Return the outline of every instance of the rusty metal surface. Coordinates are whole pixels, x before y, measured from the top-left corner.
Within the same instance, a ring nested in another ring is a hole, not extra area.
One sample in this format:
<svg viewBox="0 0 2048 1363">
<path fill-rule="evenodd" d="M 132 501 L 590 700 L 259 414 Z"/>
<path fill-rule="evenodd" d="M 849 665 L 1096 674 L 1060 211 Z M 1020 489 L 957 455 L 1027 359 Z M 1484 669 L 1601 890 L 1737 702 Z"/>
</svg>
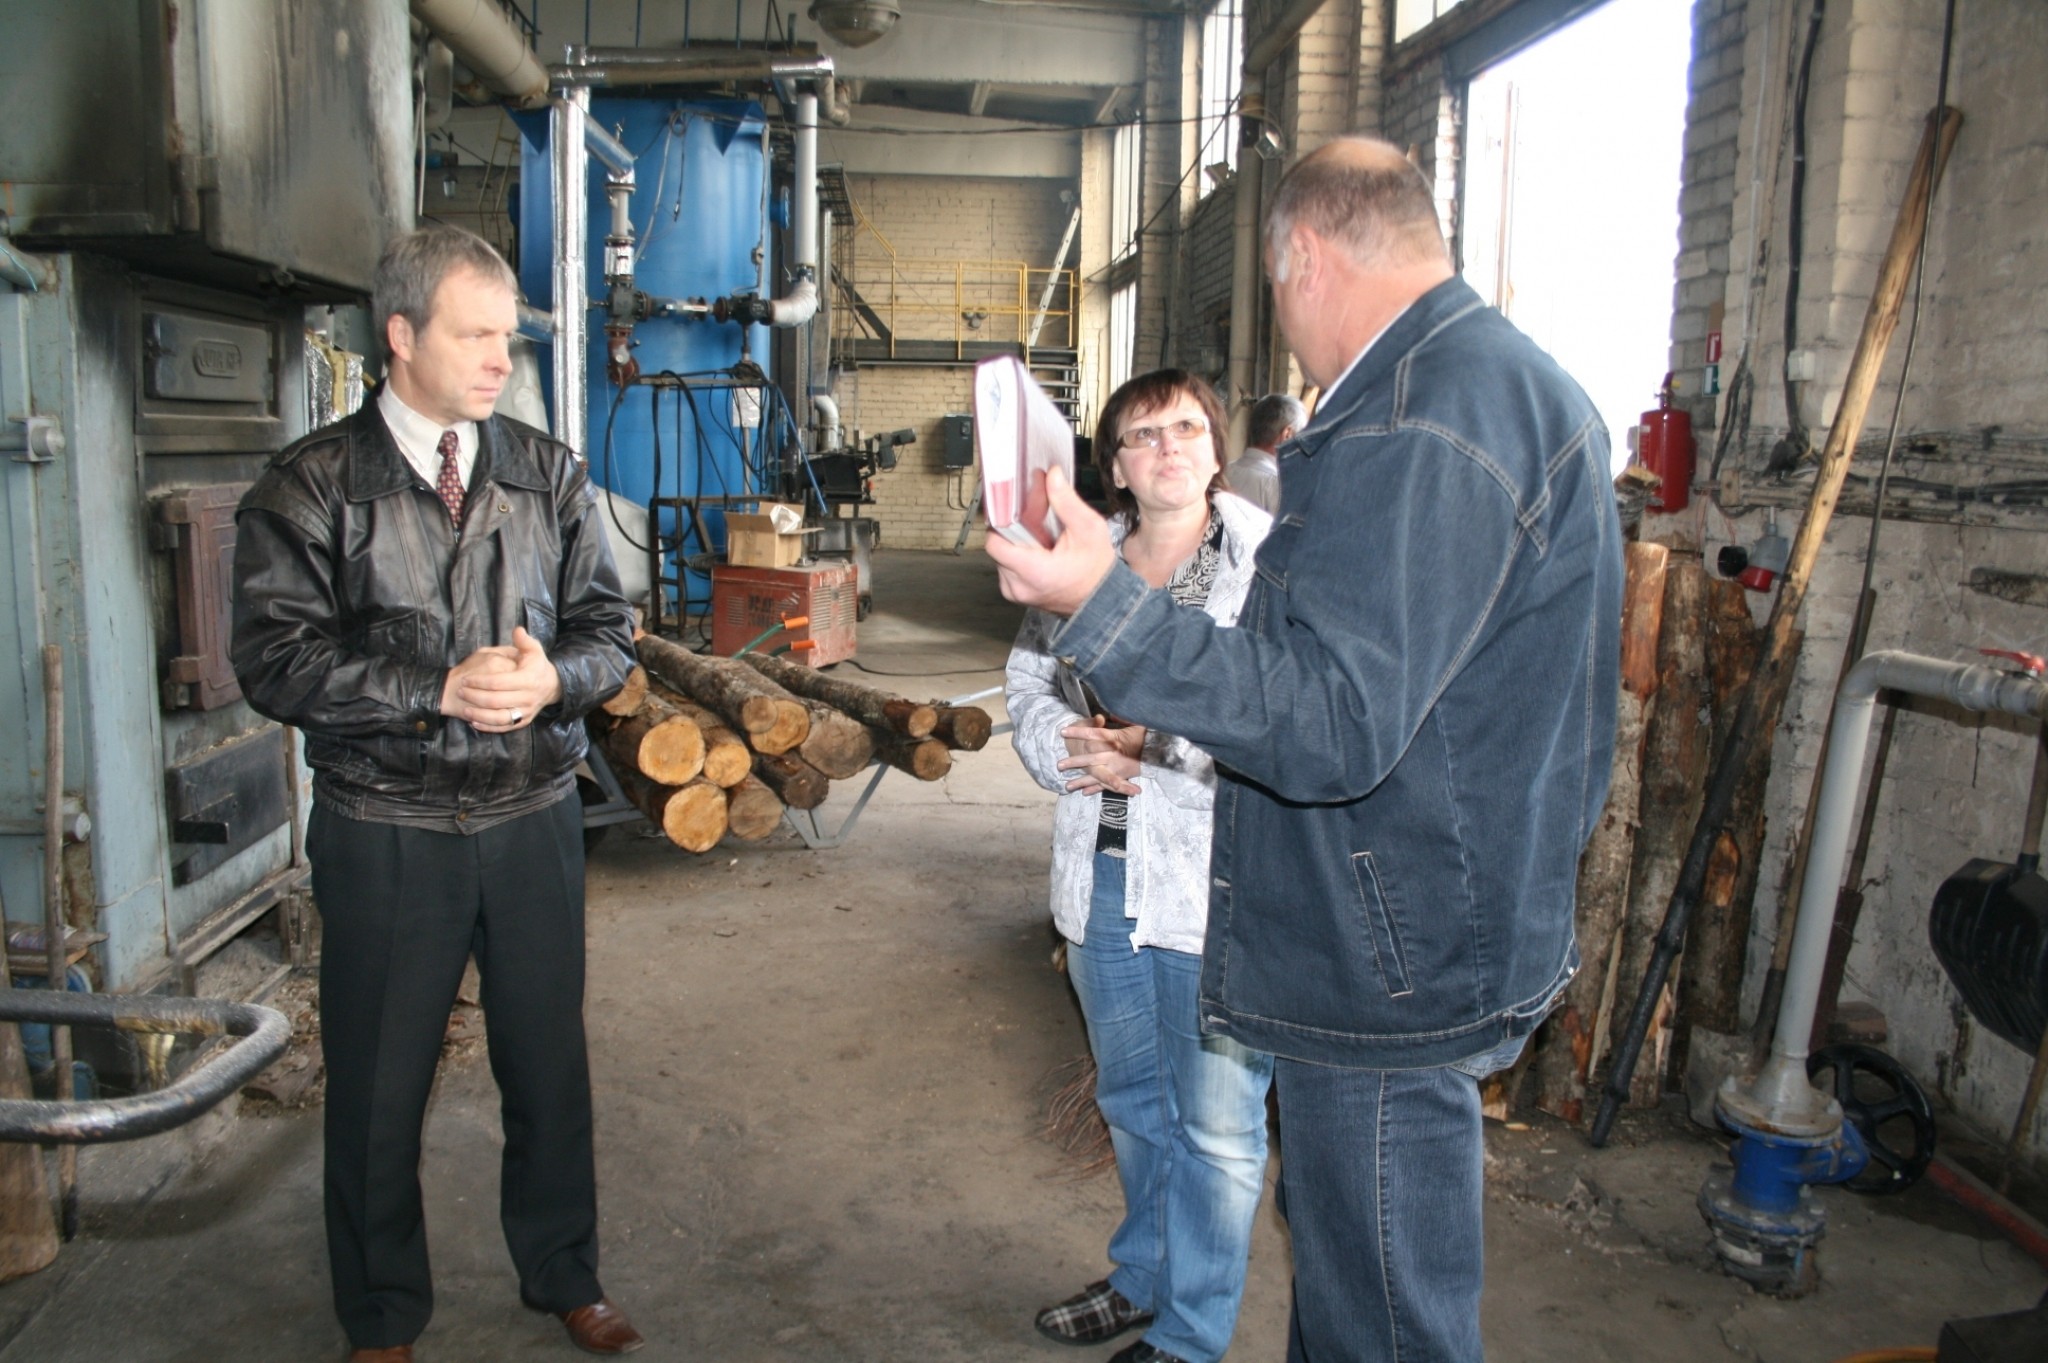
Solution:
<svg viewBox="0 0 2048 1363">
<path fill-rule="evenodd" d="M 0 1021 L 33 1022 L 62 1026 L 98 1026 L 153 1033 L 180 1033 L 241 1038 L 164 1089 L 131 1097 L 74 1102 L 0 1099 L 0 1141 L 53 1141 L 61 1143 L 97 1143 L 135 1139 L 169 1130 L 197 1117 L 237 1091 L 280 1054 L 290 1038 L 290 1024 L 281 1012 L 257 1005 L 206 999 L 143 997 L 0 989 Z"/>
</svg>

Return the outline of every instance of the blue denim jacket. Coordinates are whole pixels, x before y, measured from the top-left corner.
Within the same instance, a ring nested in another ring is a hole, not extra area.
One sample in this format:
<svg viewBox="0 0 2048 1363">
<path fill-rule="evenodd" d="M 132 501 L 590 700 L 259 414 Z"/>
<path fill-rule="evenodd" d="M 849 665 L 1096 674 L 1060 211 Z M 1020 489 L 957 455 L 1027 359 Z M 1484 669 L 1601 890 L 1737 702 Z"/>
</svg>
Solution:
<svg viewBox="0 0 2048 1363">
<path fill-rule="evenodd" d="M 1605 798 L 1613 747 L 1622 564 L 1604 424 L 1575 382 L 1456 278 L 1429 291 L 1391 325 L 1280 457 L 1282 502 L 1237 629 L 1220 629 L 1118 565 L 1050 644 L 1122 716 L 1185 736 L 1211 752 L 1221 767 L 1202 991 L 1204 1029 L 1307 1062 L 1383 1069 L 1453 1064 L 1528 1034 L 1578 965 L 1572 925 L 1577 860 Z"/>
</svg>

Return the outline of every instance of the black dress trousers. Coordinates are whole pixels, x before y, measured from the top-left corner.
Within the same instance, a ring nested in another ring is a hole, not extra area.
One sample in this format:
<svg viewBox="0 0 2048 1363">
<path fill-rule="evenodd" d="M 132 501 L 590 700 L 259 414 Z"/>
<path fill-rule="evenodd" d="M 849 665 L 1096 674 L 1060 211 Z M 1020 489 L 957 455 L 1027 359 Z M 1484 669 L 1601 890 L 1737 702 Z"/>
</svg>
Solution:
<svg viewBox="0 0 2048 1363">
<path fill-rule="evenodd" d="M 323 925 L 320 1014 L 327 1083 L 325 1114 L 325 1213 L 336 1311 L 353 1348 L 389 1347 L 414 1341 L 432 1314 L 432 1290 L 419 1179 L 423 1122 L 444 1035 L 468 957 L 477 959 L 491 1068 L 502 1097 L 501 1222 L 526 1305 L 562 1313 L 599 1300 L 591 1098 L 584 1028 L 584 870 L 579 801 L 570 798 L 470 836 L 350 819 L 316 803 L 307 836 L 313 887 Z"/>
</svg>

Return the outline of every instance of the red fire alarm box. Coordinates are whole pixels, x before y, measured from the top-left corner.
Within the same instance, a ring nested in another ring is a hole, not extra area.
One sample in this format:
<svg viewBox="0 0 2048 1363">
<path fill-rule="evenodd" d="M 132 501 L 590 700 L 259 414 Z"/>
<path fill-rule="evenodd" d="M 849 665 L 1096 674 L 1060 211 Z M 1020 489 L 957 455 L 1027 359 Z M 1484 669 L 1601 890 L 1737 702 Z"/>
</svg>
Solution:
<svg viewBox="0 0 2048 1363">
<path fill-rule="evenodd" d="M 808 642 L 812 647 L 791 647 L 786 659 L 821 667 L 855 656 L 858 571 L 851 561 L 835 560 L 806 565 L 774 568 L 723 564 L 712 566 L 712 653 L 729 657 L 753 644 L 753 651 L 767 652 Z M 808 623 L 787 631 L 775 628 L 787 617 L 807 617 Z"/>
</svg>

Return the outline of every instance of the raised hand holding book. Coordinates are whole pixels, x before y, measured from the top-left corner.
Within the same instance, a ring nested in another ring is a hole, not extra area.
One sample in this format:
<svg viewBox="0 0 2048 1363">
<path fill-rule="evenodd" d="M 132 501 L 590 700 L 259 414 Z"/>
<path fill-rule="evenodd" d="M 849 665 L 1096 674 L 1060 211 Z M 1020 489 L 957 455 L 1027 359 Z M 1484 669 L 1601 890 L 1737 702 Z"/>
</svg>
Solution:
<svg viewBox="0 0 2048 1363">
<path fill-rule="evenodd" d="M 976 365 L 974 381 L 974 411 L 986 518 L 991 529 L 1016 542 L 1051 547 L 1061 532 L 1046 493 L 1046 474 L 1056 467 L 1072 482 L 1074 446 L 1073 428 L 1016 356 L 994 356 Z"/>
</svg>

